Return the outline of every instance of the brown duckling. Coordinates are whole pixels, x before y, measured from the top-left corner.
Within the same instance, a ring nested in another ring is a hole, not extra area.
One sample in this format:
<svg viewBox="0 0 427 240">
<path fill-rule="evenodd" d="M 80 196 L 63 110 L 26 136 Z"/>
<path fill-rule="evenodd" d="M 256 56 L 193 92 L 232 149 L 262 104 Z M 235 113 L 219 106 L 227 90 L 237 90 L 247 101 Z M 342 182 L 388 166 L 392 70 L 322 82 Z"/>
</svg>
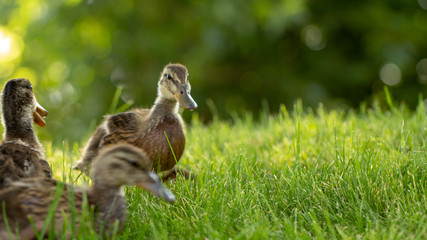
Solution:
<svg viewBox="0 0 427 240">
<path fill-rule="evenodd" d="M 65 222 L 71 223 L 71 214 L 73 210 L 79 213 L 75 216 L 81 216 L 85 200 L 94 210 L 94 229 L 111 235 L 115 221 L 118 221 L 118 230 L 122 227 L 126 217 L 126 202 L 120 187 L 125 185 L 138 186 L 169 202 L 173 202 L 175 197 L 169 190 L 164 187 L 156 174 L 151 172 L 149 159 L 143 151 L 129 144 L 118 144 L 102 149 L 94 161 L 92 170 L 93 182 L 92 186 L 85 188 L 58 182 L 52 179 L 24 179 L 12 183 L 7 187 L 0 191 L 0 203 L 5 205 L 2 209 L 2 216 L 6 215 L 9 228 L 14 234 L 19 227 L 20 239 L 31 239 L 35 237 L 33 226 L 28 219 L 31 218 L 37 231 L 41 232 L 55 198 L 58 202 L 53 218 L 54 222 L 48 226 L 57 234 L 67 232 L 68 237 L 71 233 L 63 228 Z M 6 222 L 1 216 L 0 221 L 0 239 L 7 238 L 8 234 Z M 75 234 L 79 232 L 79 227 L 86 222 L 80 222 L 78 217 L 75 217 Z"/>
<path fill-rule="evenodd" d="M 26 79 L 21 78 L 10 80 L 6 83 L 2 92 L 1 100 L 2 106 L 2 123 L 4 127 L 4 138 L 0 146 L 0 190 L 8 182 L 17 180 L 21 178 L 32 177 L 51 177 L 51 170 L 48 162 L 44 160 L 44 155 L 42 147 L 37 138 L 34 132 L 33 123 L 34 122 L 43 128 L 46 124 L 43 118 L 47 116 L 47 111 L 38 104 L 32 90 L 32 84 Z"/>
<path fill-rule="evenodd" d="M 95 131 L 85 148 L 82 157 L 73 168 L 84 171 L 87 175 L 90 170 L 90 164 L 92 160 L 98 153 L 99 149 L 105 146 L 122 142 L 128 143 L 143 149 L 152 161 L 152 169 L 157 172 L 169 171 L 164 175 L 164 179 L 174 178 L 178 174 L 182 173 L 188 179 L 190 176 L 189 172 L 175 168 L 174 167 L 181 157 L 183 153 L 185 145 L 184 124 L 182 119 L 178 112 L 178 104 L 182 107 L 193 111 L 198 106 L 190 94 L 191 87 L 188 78 L 188 72 L 185 66 L 178 64 L 167 64 L 161 74 L 158 84 L 158 95 L 155 101 L 154 106 L 150 109 L 136 109 L 106 117 L 106 119 Z"/>
</svg>

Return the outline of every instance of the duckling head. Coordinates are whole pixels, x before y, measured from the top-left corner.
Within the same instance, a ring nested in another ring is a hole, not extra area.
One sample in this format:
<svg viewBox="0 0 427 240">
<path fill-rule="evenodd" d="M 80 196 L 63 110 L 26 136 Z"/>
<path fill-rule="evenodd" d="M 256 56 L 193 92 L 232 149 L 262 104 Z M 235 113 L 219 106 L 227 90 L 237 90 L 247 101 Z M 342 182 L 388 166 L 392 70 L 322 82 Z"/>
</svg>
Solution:
<svg viewBox="0 0 427 240">
<path fill-rule="evenodd" d="M 163 186 L 158 176 L 153 172 L 151 172 L 150 164 L 151 162 L 146 154 L 140 149 L 128 144 L 118 144 L 108 148 L 104 148 L 93 162 L 92 173 L 94 185 L 98 187 L 105 187 L 111 189 L 118 189 L 122 186 L 126 185 L 133 186 L 138 186 L 150 192 L 154 195 L 168 202 L 172 202 L 176 199 L 173 193 Z"/>
<path fill-rule="evenodd" d="M 1 99 L 3 114 L 3 124 L 21 122 L 30 122 L 34 121 L 38 126 L 44 127 L 46 123 L 43 118 L 47 116 L 48 112 L 38 103 L 35 97 L 33 92 L 31 83 L 27 79 L 21 78 L 10 80 L 6 83 L 1 94 Z"/>
<path fill-rule="evenodd" d="M 189 74 L 185 66 L 178 64 L 169 64 L 165 66 L 165 67 L 160 77 L 158 88 L 158 94 L 159 96 L 179 103 L 181 107 L 191 110 L 197 109 L 197 103 L 193 99 L 190 94 L 191 90 L 191 86 L 188 79 Z"/>
</svg>

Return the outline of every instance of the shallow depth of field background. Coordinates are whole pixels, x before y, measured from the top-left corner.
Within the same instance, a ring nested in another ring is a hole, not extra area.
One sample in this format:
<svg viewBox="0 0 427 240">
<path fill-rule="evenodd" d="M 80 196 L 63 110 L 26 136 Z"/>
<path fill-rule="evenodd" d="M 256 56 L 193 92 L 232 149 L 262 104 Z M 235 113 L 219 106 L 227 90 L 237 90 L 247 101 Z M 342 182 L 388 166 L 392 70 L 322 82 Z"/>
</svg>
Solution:
<svg viewBox="0 0 427 240">
<path fill-rule="evenodd" d="M 262 109 L 277 113 L 282 102 L 291 110 L 295 99 L 302 99 L 304 106 L 316 107 L 321 101 L 327 109 L 343 109 L 358 108 L 362 102 L 369 104 L 373 98 L 384 99 L 384 85 L 389 86 L 393 97 L 397 102 L 403 102 L 411 108 L 415 108 L 420 92 L 426 96 L 427 70 L 427 0 L 351 0 L 347 1 L 281 0 L 225 0 L 207 1 L 185 0 L 181 1 L 161 0 L 156 1 L 112 0 L 15 0 L 0 0 L 0 83 L 15 77 L 29 78 L 33 83 L 37 99 L 50 112 L 46 128 L 37 130 L 41 139 L 60 143 L 65 139 L 78 142 L 86 140 L 94 125 L 100 122 L 104 114 L 111 113 L 111 103 L 117 88 L 123 88 L 119 106 L 126 103 L 141 107 L 150 107 L 156 95 L 157 80 L 164 65 L 171 62 L 180 62 L 189 68 L 193 97 L 200 106 L 195 113 L 184 111 L 184 117 L 191 125 L 191 113 L 198 114 L 202 122 L 209 123 L 215 113 L 221 119 L 228 119 L 236 114 L 251 112 L 256 116 Z"/>
<path fill-rule="evenodd" d="M 139 0 L 0 0 L 0 86 L 10 78 L 25 77 L 32 81 L 37 99 L 49 112 L 46 128 L 35 127 L 57 180 L 80 184 L 90 180 L 69 168 L 81 155 L 81 150 L 91 133 L 104 115 L 132 107 L 151 107 L 155 99 L 158 79 L 163 66 L 171 62 L 180 62 L 188 67 L 193 97 L 200 107 L 193 112 L 185 110 L 182 114 L 187 124 L 186 148 L 179 166 L 197 173 L 196 181 L 186 181 L 181 178 L 165 185 L 178 197 L 174 204 L 166 203 L 137 188 L 128 187 L 125 191 L 129 215 L 118 239 L 427 239 L 427 165 L 426 161 L 427 85 L 427 0 L 199 0 Z M 81 239 L 101 239 L 92 228 L 75 233 Z"/>
</svg>

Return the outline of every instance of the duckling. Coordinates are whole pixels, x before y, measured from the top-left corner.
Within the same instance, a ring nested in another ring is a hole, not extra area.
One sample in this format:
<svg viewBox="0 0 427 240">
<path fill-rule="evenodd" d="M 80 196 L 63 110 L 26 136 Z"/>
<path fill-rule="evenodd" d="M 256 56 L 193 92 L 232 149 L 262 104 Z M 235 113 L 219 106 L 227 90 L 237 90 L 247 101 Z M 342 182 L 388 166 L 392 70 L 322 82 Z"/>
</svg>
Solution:
<svg viewBox="0 0 427 240">
<path fill-rule="evenodd" d="M 190 178 L 190 173 L 182 169 L 174 168 L 177 162 L 181 157 L 183 153 L 185 145 L 184 123 L 178 112 L 178 104 L 183 108 L 193 110 L 197 108 L 197 104 L 190 95 L 191 87 L 188 78 L 188 71 L 186 67 L 180 64 L 169 64 L 164 67 L 158 83 L 158 95 L 155 101 L 154 106 L 150 109 L 135 109 L 131 111 L 117 114 L 106 117 L 105 121 L 96 129 L 93 135 L 86 145 L 82 157 L 73 168 L 81 170 L 88 174 L 90 170 L 90 164 L 92 160 L 98 153 L 99 149 L 105 146 L 122 142 L 128 143 L 143 149 L 152 161 L 152 169 L 157 172 L 162 172 L 167 171 L 163 178 L 168 179 L 174 178 L 178 174 L 183 174 L 185 178 Z"/>
<path fill-rule="evenodd" d="M 48 163 L 44 158 L 44 152 L 34 132 L 33 125 L 33 121 L 43 128 L 46 124 L 43 118 L 47 116 L 48 112 L 38 103 L 33 93 L 31 83 L 26 79 L 20 78 L 10 80 L 6 83 L 2 92 L 1 100 L 2 106 L 2 123 L 5 130 L 2 143 L 0 145 L 0 190 L 8 182 L 28 177 L 45 177 L 49 178 L 52 176 L 50 167 Z"/>
<path fill-rule="evenodd" d="M 86 201 L 94 210 L 94 229 L 104 234 L 111 234 L 116 221 L 118 221 L 118 229 L 121 229 L 126 217 L 126 202 L 120 188 L 125 185 L 138 186 L 150 192 L 154 195 L 168 202 L 174 202 L 175 196 L 168 189 L 164 187 L 156 174 L 150 171 L 150 161 L 145 153 L 139 149 L 129 144 L 117 144 L 101 150 L 98 156 L 94 159 L 92 172 L 93 180 L 92 186 L 85 188 L 70 185 L 50 179 L 37 178 L 33 179 L 29 178 L 14 182 L 0 192 L 0 203 L 4 204 L 1 216 L 6 216 L 7 222 L 0 216 L 0 239 L 7 238 L 8 234 L 6 223 L 13 234 L 18 227 L 21 239 L 31 239 L 36 237 L 33 227 L 40 233 L 44 225 L 52 205 L 56 200 L 58 204 L 53 216 L 54 222 L 49 223 L 49 229 L 57 234 L 67 232 L 63 228 L 65 222 L 71 223 L 71 212 L 76 211 L 78 216 L 82 214 L 82 208 Z M 79 227 L 86 222 L 80 222 L 79 218 L 75 216 L 75 234 L 79 232 Z M 28 219 L 32 219 L 33 225 Z"/>
</svg>

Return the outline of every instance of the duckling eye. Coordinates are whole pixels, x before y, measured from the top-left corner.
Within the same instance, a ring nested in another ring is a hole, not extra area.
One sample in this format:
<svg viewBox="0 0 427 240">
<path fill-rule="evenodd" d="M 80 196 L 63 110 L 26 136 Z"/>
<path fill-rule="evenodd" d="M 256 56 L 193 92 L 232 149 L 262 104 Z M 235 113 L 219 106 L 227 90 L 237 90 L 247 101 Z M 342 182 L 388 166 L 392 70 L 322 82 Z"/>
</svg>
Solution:
<svg viewBox="0 0 427 240">
<path fill-rule="evenodd" d="M 24 87 L 28 89 L 31 90 L 32 90 L 32 85 L 28 85 Z"/>
<path fill-rule="evenodd" d="M 169 74 L 165 74 L 165 76 L 168 80 L 172 80 L 173 79 L 171 75 Z"/>
</svg>

